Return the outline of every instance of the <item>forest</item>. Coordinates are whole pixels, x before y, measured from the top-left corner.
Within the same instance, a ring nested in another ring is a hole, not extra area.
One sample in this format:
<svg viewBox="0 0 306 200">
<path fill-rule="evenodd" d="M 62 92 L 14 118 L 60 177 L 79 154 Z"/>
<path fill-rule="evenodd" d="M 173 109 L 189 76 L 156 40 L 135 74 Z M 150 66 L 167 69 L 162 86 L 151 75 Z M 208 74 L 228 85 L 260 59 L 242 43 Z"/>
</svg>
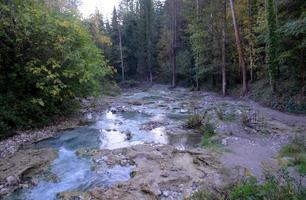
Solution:
<svg viewBox="0 0 306 200">
<path fill-rule="evenodd" d="M 0 199 L 11 200 L 65 200 L 78 199 L 95 200 L 138 199 L 211 200 L 215 199 L 234 200 L 254 199 L 281 200 L 285 199 L 300 200 L 305 198 L 306 188 L 306 0 L 118 0 L 110 17 L 97 8 L 89 17 L 82 14 L 80 7 L 86 0 L 0 0 Z"/>
<path fill-rule="evenodd" d="M 241 96 L 248 95 L 253 99 L 280 110 L 305 114 L 306 108 L 305 36 L 306 32 L 305 1 L 301 0 L 290 1 L 258 0 L 215 1 L 205 0 L 166 0 L 165 2 L 149 0 L 122 0 L 118 9 L 114 8 L 112 19 L 107 19 L 98 10 L 88 18 L 83 19 L 77 8 L 80 2 L 55 0 L 37 1 L 5 0 L 1 2 L 0 84 L 1 101 L 0 118 L 1 133 L 14 128 L 28 128 L 47 123 L 52 118 L 71 112 L 76 106 L 76 97 L 97 94 L 100 83 L 110 81 L 128 85 L 138 81 L 144 81 L 189 87 L 194 90 L 207 89 L 222 93 Z"/>
<path fill-rule="evenodd" d="M 159 1 L 143 1 L 121 1 L 119 9 L 114 11 L 111 21 L 104 20 L 98 12 L 89 19 L 92 23 L 93 29 L 98 30 L 111 38 L 112 47 L 104 47 L 104 51 L 111 65 L 117 69 L 117 81 L 136 80 L 166 83 L 174 87 L 178 85 L 190 87 L 194 90 L 204 88 L 217 91 L 224 95 L 233 93 L 238 87 L 240 91 L 236 94 L 243 96 L 248 94 L 257 100 L 261 100 L 268 105 L 277 109 L 294 112 L 305 112 L 305 27 L 305 1 L 246 0 L 226 1 L 192 0 L 167 0 L 163 3 Z"/>
</svg>

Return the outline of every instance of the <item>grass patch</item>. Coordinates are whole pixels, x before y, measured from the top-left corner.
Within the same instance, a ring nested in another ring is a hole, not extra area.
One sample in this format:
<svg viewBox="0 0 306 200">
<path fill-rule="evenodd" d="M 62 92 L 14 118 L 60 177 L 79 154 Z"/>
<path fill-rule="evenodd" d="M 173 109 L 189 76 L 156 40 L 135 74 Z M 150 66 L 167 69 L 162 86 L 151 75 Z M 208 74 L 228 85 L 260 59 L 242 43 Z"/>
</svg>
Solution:
<svg viewBox="0 0 306 200">
<path fill-rule="evenodd" d="M 199 129 L 203 124 L 203 116 L 199 115 L 200 114 L 196 114 L 191 116 L 187 119 L 187 120 L 185 124 L 185 127 L 189 129 Z"/>
<path fill-rule="evenodd" d="M 237 182 L 227 187 L 217 191 L 213 192 L 205 190 L 199 191 L 193 194 L 190 198 L 190 200 L 213 200 L 217 199 L 224 200 L 286 200 L 303 200 L 305 196 L 305 190 L 301 188 L 297 188 L 295 183 L 291 180 L 289 178 L 281 181 L 274 176 L 269 176 L 264 183 L 260 184 L 255 177 L 250 177 Z"/>
<path fill-rule="evenodd" d="M 305 176 L 306 174 L 306 137 L 303 135 L 296 135 L 290 143 L 286 145 L 281 149 L 280 154 L 283 157 L 288 157 L 293 159 L 290 159 L 288 165 L 296 167 L 296 168 L 301 175 Z"/>
<path fill-rule="evenodd" d="M 194 129 L 202 135 L 201 143 L 200 143 L 202 147 L 211 148 L 219 147 L 219 144 L 217 140 L 214 136 L 216 136 L 215 127 L 209 120 L 209 119 L 204 120 L 204 118 L 202 115 L 196 114 L 189 117 L 185 124 L 185 127 L 190 129 Z M 203 122 L 206 121 L 205 123 Z"/>
<path fill-rule="evenodd" d="M 205 147 L 209 147 L 217 145 L 216 144 L 216 143 L 213 139 L 212 141 L 212 137 L 216 135 L 215 128 L 215 127 L 212 123 L 208 122 L 206 123 L 200 127 L 200 130 L 203 136 L 202 135 L 201 146 Z"/>
</svg>

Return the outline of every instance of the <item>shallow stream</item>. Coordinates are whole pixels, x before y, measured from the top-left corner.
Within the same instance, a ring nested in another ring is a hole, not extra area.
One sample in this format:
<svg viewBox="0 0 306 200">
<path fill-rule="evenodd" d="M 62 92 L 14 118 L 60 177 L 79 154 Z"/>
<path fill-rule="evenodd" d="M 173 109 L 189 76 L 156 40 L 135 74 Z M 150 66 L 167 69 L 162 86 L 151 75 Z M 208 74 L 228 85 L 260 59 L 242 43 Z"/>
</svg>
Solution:
<svg viewBox="0 0 306 200">
<path fill-rule="evenodd" d="M 90 188 L 96 186 L 105 188 L 115 183 L 126 181 L 130 178 L 133 166 L 116 166 L 110 169 L 105 163 L 105 167 L 99 167 L 99 171 L 92 170 L 90 158 L 86 159 L 78 157 L 76 153 L 77 149 L 86 148 L 114 149 L 133 146 L 139 144 L 148 143 L 169 144 L 174 146 L 179 149 L 183 149 L 197 146 L 200 140 L 201 136 L 197 134 L 189 132 L 183 128 L 183 123 L 189 115 L 195 112 L 197 103 L 196 102 L 201 99 L 197 96 L 189 96 L 187 90 L 179 89 L 171 91 L 164 87 L 157 90 L 153 88 L 146 91 L 136 91 L 126 92 L 119 96 L 109 109 L 96 114 L 88 113 L 85 114 L 86 118 L 92 122 L 91 125 L 62 132 L 56 137 L 42 141 L 31 146 L 31 148 L 54 148 L 58 153 L 57 159 L 53 161 L 48 171 L 38 177 L 34 186 L 17 191 L 6 199 L 11 200 L 56 200 L 59 193 L 69 191 L 73 192 L 78 191 L 85 191 Z M 47 172 L 49 176 L 45 175 Z"/>
</svg>

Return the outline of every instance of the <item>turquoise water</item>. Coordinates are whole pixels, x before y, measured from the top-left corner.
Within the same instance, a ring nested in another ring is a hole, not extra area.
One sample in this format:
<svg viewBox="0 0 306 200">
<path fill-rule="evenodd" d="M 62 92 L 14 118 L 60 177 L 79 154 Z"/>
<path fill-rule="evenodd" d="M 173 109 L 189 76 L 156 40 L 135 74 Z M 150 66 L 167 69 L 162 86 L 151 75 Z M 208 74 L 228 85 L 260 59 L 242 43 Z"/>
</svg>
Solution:
<svg viewBox="0 0 306 200">
<path fill-rule="evenodd" d="M 195 146 L 199 143 L 201 136 L 196 134 L 182 133 L 182 124 L 191 113 L 192 108 L 186 107 L 183 101 L 186 96 L 179 91 L 173 92 L 150 90 L 151 91 L 140 92 L 132 94 L 124 93 L 119 101 L 120 106 L 128 110 L 115 112 L 113 108 L 108 111 L 104 111 L 98 114 L 93 117 L 91 113 L 87 114 L 94 121 L 91 125 L 59 133 L 57 137 L 45 140 L 35 144 L 30 148 L 53 148 L 58 151 L 58 158 L 52 162 L 49 172 L 57 177 L 56 181 L 52 180 L 46 180 L 43 176 L 39 178 L 37 185 L 29 188 L 20 190 L 16 192 L 11 196 L 6 199 L 10 200 L 55 200 L 58 193 L 66 191 L 85 191 L 95 186 L 102 187 L 109 187 L 110 185 L 130 179 L 130 174 L 134 166 L 116 166 L 110 168 L 102 162 L 98 172 L 91 169 L 91 163 L 90 159 L 81 158 L 76 155 L 76 151 L 81 148 L 106 149 L 114 149 L 147 143 L 169 144 L 181 149 Z M 143 128 L 143 124 L 153 121 L 157 121 L 162 124 L 150 130 Z M 130 105 L 126 102 L 132 100 L 140 100 L 144 102 L 142 106 Z M 150 103 L 144 104 L 150 99 Z M 114 105 L 115 108 L 119 105 Z"/>
</svg>

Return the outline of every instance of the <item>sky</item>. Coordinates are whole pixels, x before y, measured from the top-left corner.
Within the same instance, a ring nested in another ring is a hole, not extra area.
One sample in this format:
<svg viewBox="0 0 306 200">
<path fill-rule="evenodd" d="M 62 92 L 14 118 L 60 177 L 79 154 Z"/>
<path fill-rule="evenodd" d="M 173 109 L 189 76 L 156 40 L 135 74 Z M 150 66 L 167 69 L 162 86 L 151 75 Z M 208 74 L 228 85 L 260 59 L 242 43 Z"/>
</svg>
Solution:
<svg viewBox="0 0 306 200">
<path fill-rule="evenodd" d="M 119 1 L 120 0 L 81 0 L 81 4 L 82 3 L 79 9 L 83 15 L 83 17 L 87 17 L 91 14 L 95 12 L 96 8 L 98 8 L 101 13 L 106 17 L 110 18 L 111 15 L 114 7 L 115 5 L 116 7 Z"/>
</svg>

